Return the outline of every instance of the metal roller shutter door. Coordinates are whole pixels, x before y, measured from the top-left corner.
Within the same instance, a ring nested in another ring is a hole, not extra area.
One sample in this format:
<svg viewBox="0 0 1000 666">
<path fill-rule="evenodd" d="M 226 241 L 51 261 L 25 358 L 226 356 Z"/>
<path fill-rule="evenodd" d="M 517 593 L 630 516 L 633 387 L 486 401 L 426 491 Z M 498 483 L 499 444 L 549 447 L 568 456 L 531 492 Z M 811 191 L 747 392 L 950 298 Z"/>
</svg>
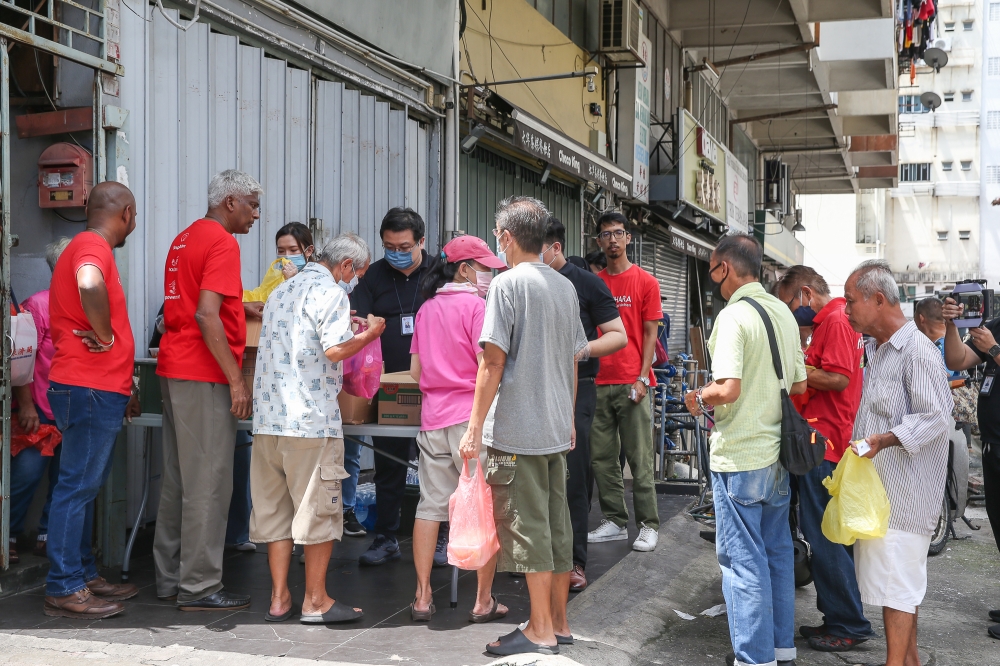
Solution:
<svg viewBox="0 0 1000 666">
<path fill-rule="evenodd" d="M 546 206 L 566 227 L 567 239 L 566 255 L 579 255 L 581 245 L 581 212 L 580 189 L 551 177 L 544 185 L 540 185 L 540 172 L 517 161 L 477 146 L 470 156 L 464 153 L 460 156 L 460 170 L 459 219 L 460 228 L 487 241 L 492 249 L 496 249 L 492 232 L 497 204 L 506 197 L 517 195 L 531 196 L 541 200 Z"/>
<path fill-rule="evenodd" d="M 668 349 L 669 354 L 688 352 L 688 257 L 670 247 L 666 239 L 647 233 L 638 237 L 638 264 L 656 277 L 660 287 L 662 307 L 664 312 L 669 315 L 671 324 Z"/>
</svg>

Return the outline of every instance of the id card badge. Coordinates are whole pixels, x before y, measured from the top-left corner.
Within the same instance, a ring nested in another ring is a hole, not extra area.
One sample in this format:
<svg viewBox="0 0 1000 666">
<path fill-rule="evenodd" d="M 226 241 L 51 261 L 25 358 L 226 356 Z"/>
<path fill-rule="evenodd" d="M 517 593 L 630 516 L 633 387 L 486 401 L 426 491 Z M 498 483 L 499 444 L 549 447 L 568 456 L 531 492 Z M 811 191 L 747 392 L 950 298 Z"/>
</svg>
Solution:
<svg viewBox="0 0 1000 666">
<path fill-rule="evenodd" d="M 996 371 L 994 371 L 985 375 L 982 383 L 980 391 L 980 395 L 985 396 L 989 396 L 992 390 L 996 376 Z"/>
<path fill-rule="evenodd" d="M 414 325 L 415 315 L 411 314 L 403 314 L 401 317 L 401 335 L 413 335 L 414 331 Z"/>
</svg>

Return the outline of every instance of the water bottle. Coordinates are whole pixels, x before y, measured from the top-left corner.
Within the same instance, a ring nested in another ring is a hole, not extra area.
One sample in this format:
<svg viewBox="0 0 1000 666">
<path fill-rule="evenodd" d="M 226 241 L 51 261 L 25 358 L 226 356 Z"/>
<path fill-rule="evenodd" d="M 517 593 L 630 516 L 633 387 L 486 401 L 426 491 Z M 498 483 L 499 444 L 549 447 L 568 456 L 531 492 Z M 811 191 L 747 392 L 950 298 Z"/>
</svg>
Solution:
<svg viewBox="0 0 1000 666">
<path fill-rule="evenodd" d="M 419 479 L 418 470 L 409 467 L 407 468 L 406 485 L 419 485 Z M 418 460 L 410 460 L 410 465 L 418 466 Z"/>
</svg>

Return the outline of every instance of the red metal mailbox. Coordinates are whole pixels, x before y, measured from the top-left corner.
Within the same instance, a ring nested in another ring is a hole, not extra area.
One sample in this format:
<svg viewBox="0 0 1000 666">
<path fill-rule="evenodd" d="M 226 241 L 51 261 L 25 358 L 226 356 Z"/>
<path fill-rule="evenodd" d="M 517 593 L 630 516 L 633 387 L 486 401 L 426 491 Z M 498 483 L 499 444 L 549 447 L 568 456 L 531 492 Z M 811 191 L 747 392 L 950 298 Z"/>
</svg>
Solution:
<svg viewBox="0 0 1000 666">
<path fill-rule="evenodd" d="M 38 161 L 39 172 L 38 179 L 39 204 L 40 208 L 62 208 L 85 207 L 93 184 L 92 165 L 92 156 L 88 151 L 74 144 L 65 142 L 53 144 L 42 153 Z"/>
</svg>

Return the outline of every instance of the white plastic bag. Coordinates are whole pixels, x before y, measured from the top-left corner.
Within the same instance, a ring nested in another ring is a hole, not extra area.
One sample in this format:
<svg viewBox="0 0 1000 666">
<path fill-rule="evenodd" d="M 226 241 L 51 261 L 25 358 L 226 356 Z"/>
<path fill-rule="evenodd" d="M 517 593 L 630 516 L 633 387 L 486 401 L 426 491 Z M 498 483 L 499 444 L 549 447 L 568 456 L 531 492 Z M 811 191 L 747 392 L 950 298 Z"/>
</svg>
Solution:
<svg viewBox="0 0 1000 666">
<path fill-rule="evenodd" d="M 23 386 L 32 382 L 35 358 L 37 347 L 37 333 L 32 314 L 18 307 L 18 314 L 11 316 L 10 338 L 11 350 L 11 386 Z"/>
</svg>

